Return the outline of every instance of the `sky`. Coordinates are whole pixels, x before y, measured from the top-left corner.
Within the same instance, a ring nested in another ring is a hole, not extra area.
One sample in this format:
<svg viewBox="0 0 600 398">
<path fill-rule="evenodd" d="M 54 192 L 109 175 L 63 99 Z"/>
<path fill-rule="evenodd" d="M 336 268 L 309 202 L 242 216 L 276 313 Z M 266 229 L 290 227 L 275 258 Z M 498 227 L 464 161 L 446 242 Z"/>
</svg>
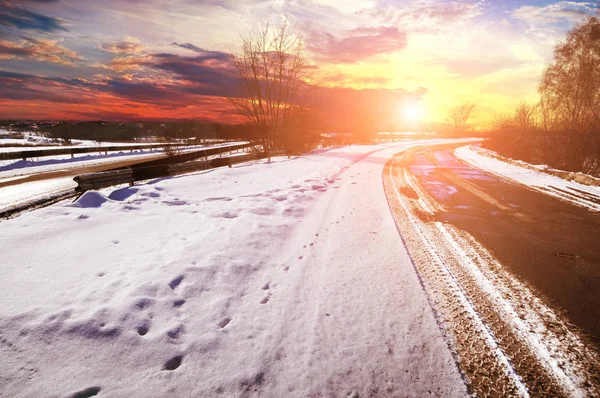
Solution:
<svg viewBox="0 0 600 398">
<path fill-rule="evenodd" d="M 231 59 L 242 34 L 259 24 L 268 22 L 274 26 L 284 22 L 291 24 L 302 38 L 309 65 L 307 79 L 314 88 L 315 104 L 333 120 L 342 122 L 355 112 L 372 111 L 373 117 L 389 123 L 402 123 L 406 110 L 418 108 L 420 122 L 443 123 L 452 107 L 465 102 L 477 104 L 471 124 L 477 128 L 485 128 L 496 115 L 509 112 L 519 101 L 536 101 L 538 83 L 546 65 L 551 61 L 553 48 L 575 24 L 596 13 L 598 1 L 526 1 L 344 0 L 149 0 L 0 0 L 0 118 L 17 119 L 136 120 L 194 118 L 233 123 L 243 121 L 232 109 L 227 97 L 240 95 L 240 86 Z"/>
</svg>

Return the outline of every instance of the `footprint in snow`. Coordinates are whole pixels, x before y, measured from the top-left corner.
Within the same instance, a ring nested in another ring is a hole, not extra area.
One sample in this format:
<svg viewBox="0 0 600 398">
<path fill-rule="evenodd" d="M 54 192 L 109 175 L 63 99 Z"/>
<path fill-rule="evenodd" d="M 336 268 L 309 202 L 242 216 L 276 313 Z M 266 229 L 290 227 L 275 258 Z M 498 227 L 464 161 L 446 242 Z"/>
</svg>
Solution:
<svg viewBox="0 0 600 398">
<path fill-rule="evenodd" d="M 173 307 L 179 307 L 184 306 L 182 305 L 186 303 L 185 299 L 178 299 L 173 302 Z"/>
<path fill-rule="evenodd" d="M 137 330 L 138 335 L 143 336 L 147 334 L 149 332 L 150 328 L 150 322 L 151 321 L 147 320 L 145 321 L 144 321 L 138 325 Z"/>
<path fill-rule="evenodd" d="M 182 274 L 173 279 L 169 284 L 169 287 L 173 290 L 174 290 L 180 285 L 183 280 L 185 276 L 185 275 Z"/>
<path fill-rule="evenodd" d="M 211 198 L 207 198 L 203 201 L 207 202 L 218 201 L 231 201 L 234 199 L 230 197 L 209 197 Z"/>
<path fill-rule="evenodd" d="M 224 328 L 230 323 L 232 319 L 229 317 L 226 318 L 222 320 L 222 321 L 218 323 L 218 325 L 220 328 Z"/>
<path fill-rule="evenodd" d="M 183 357 L 183 355 L 178 355 L 176 356 L 175 356 L 170 359 L 164 364 L 163 369 L 164 370 L 172 371 L 176 369 L 181 365 Z"/>
<path fill-rule="evenodd" d="M 101 390 L 101 388 L 97 386 L 93 386 L 95 387 L 89 387 L 83 390 L 79 391 L 75 393 L 70 396 L 72 398 L 88 398 L 94 396 L 96 396 Z"/>
</svg>

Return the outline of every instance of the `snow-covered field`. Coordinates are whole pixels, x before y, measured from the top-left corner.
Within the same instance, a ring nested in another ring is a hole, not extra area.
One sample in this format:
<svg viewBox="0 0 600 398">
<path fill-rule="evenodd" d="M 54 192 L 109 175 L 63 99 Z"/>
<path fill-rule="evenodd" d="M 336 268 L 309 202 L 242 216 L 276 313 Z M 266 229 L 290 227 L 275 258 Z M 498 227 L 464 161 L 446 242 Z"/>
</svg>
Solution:
<svg viewBox="0 0 600 398">
<path fill-rule="evenodd" d="M 91 140 L 87 140 L 75 139 L 71 140 L 71 145 L 63 145 L 50 138 L 42 136 L 33 132 L 23 132 L 23 138 L 10 138 L 11 132 L 6 130 L 0 129 L 0 153 L 9 152 L 39 149 L 43 150 L 54 149 L 65 149 L 77 147 L 124 146 L 155 145 L 160 143 L 159 137 L 140 142 L 116 142 L 104 141 L 100 142 Z M 203 141 L 206 143 L 213 143 L 221 142 L 221 140 L 208 139 Z"/>
<path fill-rule="evenodd" d="M 339 396 L 466 396 L 466 389 L 430 308 L 415 271 L 393 221 L 382 186 L 382 167 L 392 155 L 420 142 L 374 146 L 350 146 L 291 159 L 281 158 L 153 181 L 146 184 L 85 194 L 75 203 L 64 202 L 1 222 L 0 246 L 4 248 L 0 268 L 0 396 L 20 397 L 88 395 L 165 397 L 254 396 L 276 397 Z"/>
<path fill-rule="evenodd" d="M 574 204 L 595 211 L 600 211 L 600 187 L 584 185 L 573 181 L 569 181 L 559 177 L 513 164 L 508 163 L 498 159 L 483 155 L 471 146 L 464 146 L 458 148 L 454 151 L 455 155 L 460 159 L 483 171 L 496 175 L 500 177 L 525 186 Z"/>
<path fill-rule="evenodd" d="M 92 140 L 85 140 L 73 139 L 70 145 L 67 146 L 61 145 L 54 140 L 37 134 L 32 132 L 27 132 L 23 133 L 23 138 L 9 138 L 9 132 L 0 128 L 0 152 L 22 151 L 30 149 L 65 149 L 75 147 L 90 147 L 116 145 L 124 146 L 135 145 L 140 145 L 140 143 L 131 143 L 105 142 L 99 143 Z"/>
</svg>

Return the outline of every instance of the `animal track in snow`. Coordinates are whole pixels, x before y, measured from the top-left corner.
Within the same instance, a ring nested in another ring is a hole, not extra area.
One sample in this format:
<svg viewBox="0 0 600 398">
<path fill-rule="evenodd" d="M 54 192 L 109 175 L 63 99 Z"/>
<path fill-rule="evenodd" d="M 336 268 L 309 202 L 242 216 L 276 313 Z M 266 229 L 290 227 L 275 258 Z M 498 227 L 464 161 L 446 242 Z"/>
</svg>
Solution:
<svg viewBox="0 0 600 398">
<path fill-rule="evenodd" d="M 180 275 L 175 278 L 169 283 L 169 287 L 173 290 L 175 290 L 180 284 L 183 280 L 185 276 L 186 275 Z"/>
<path fill-rule="evenodd" d="M 71 398 L 88 398 L 94 396 L 95 396 L 101 391 L 100 387 L 95 386 L 93 387 L 89 387 L 83 390 L 77 392 L 71 395 Z"/>
<path fill-rule="evenodd" d="M 209 197 L 211 198 L 207 198 L 203 201 L 207 202 L 218 201 L 230 201 L 234 199 L 230 197 Z"/>
<path fill-rule="evenodd" d="M 181 206 L 186 205 L 189 203 L 183 200 L 166 200 L 161 202 L 170 206 Z"/>
<path fill-rule="evenodd" d="M 224 328 L 230 323 L 232 319 L 229 317 L 226 318 L 222 320 L 222 321 L 218 323 L 218 325 L 220 328 Z"/>
<path fill-rule="evenodd" d="M 164 365 L 163 370 L 173 371 L 174 370 L 178 368 L 181 364 L 183 357 L 183 355 L 178 355 L 168 360 Z"/>
<path fill-rule="evenodd" d="M 249 212 L 257 215 L 268 216 L 274 214 L 276 210 L 274 208 L 266 207 L 257 207 L 259 208 L 250 209 Z"/>
<path fill-rule="evenodd" d="M 184 299 L 178 299 L 174 301 L 173 304 L 174 307 L 179 307 L 183 306 L 184 303 L 185 305 L 186 300 Z"/>
<path fill-rule="evenodd" d="M 143 336 L 147 334 L 150 328 L 150 323 L 149 321 L 145 321 L 138 325 L 137 330 L 138 335 Z"/>
<path fill-rule="evenodd" d="M 176 339 L 180 337 L 184 332 L 185 329 L 183 325 L 179 325 L 171 329 L 167 332 L 168 337 L 172 339 Z"/>
<path fill-rule="evenodd" d="M 144 192 L 140 193 L 140 196 L 151 198 L 157 198 L 161 196 L 160 193 L 156 192 Z"/>
<path fill-rule="evenodd" d="M 151 298 L 146 297 L 142 297 L 144 298 L 141 298 L 135 302 L 135 307 L 140 310 L 143 310 L 149 307 L 153 304 L 155 300 Z"/>
<path fill-rule="evenodd" d="M 226 212 L 216 213 L 212 214 L 212 217 L 219 218 L 234 219 L 238 217 L 239 215 L 239 214 L 235 212 L 225 211 Z"/>
</svg>

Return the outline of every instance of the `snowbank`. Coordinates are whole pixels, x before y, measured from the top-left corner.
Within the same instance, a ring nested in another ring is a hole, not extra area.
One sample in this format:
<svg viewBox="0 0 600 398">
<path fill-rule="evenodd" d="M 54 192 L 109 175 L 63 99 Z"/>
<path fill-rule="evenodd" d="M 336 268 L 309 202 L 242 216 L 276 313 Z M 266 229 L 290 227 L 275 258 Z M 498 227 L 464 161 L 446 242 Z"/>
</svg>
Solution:
<svg viewBox="0 0 600 398">
<path fill-rule="evenodd" d="M 5 249 L 0 267 L 0 396 L 69 396 L 80 393 L 114 396 L 348 396 L 423 396 L 427 395 L 466 396 L 466 390 L 429 307 L 423 291 L 391 217 L 382 186 L 381 169 L 390 156 L 416 143 L 404 143 L 393 146 L 351 146 L 293 159 L 276 158 L 272 163 L 261 161 L 184 176 L 156 180 L 142 185 L 85 194 L 76 202 L 53 205 L 1 223 L 0 245 Z"/>
<path fill-rule="evenodd" d="M 532 165 L 519 161 L 505 159 L 492 152 L 470 146 L 464 146 L 456 149 L 455 154 L 458 158 L 484 171 L 489 172 L 498 176 L 574 204 L 595 211 L 600 211 L 600 187 L 592 185 L 596 182 L 594 178 L 580 173 L 570 173 L 541 166 Z"/>
<path fill-rule="evenodd" d="M 600 178 L 589 175 L 579 172 L 570 172 L 552 168 L 546 165 L 533 165 L 523 161 L 505 157 L 498 154 L 496 152 L 479 147 L 472 147 L 473 150 L 482 155 L 503 161 L 510 164 L 531 170 L 538 171 L 565 179 L 569 181 L 574 181 L 581 184 L 591 186 L 600 186 Z"/>
</svg>

